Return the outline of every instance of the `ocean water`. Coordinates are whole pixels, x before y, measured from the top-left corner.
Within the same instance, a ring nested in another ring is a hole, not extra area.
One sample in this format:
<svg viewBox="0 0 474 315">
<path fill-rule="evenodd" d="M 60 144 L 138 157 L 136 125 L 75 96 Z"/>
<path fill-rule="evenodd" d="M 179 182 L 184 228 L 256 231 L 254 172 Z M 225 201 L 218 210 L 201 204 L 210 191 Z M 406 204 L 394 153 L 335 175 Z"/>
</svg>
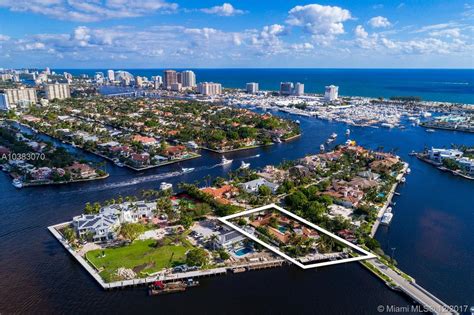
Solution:
<svg viewBox="0 0 474 315">
<path fill-rule="evenodd" d="M 420 96 L 423 100 L 452 102 L 457 103 L 474 104 L 474 69 L 468 69 L 238 69 L 232 68 L 230 69 L 192 69 L 196 74 L 197 82 L 210 81 L 222 83 L 224 87 L 233 88 L 245 88 L 246 82 L 258 82 L 261 90 L 279 90 L 279 82 L 288 81 L 305 83 L 305 92 L 314 93 L 324 93 L 324 87 L 331 84 L 339 85 L 339 95 L 378 97 L 405 96 Z M 156 75 L 162 75 L 163 69 L 121 69 L 128 71 L 134 75 L 145 76 L 149 78 Z M 66 71 L 75 75 L 84 73 L 92 76 L 97 72 L 102 72 L 106 75 L 107 69 L 52 69 L 58 72 Z"/>
</svg>

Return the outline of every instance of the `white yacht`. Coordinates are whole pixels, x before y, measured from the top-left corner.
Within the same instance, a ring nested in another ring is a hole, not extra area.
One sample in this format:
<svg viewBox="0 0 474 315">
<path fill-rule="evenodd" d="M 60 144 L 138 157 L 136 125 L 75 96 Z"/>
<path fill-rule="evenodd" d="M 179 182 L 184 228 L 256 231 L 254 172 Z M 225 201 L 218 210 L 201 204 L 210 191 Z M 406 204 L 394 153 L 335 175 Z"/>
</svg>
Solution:
<svg viewBox="0 0 474 315">
<path fill-rule="evenodd" d="M 14 179 L 12 182 L 12 184 L 14 187 L 19 189 L 23 187 L 23 182 L 19 179 Z"/>
<path fill-rule="evenodd" d="M 337 135 L 334 131 L 330 136 L 331 139 L 336 139 Z"/>
<path fill-rule="evenodd" d="M 384 214 L 381 219 L 381 224 L 388 225 L 389 225 L 393 217 L 393 215 L 390 211 L 389 213 L 384 213 Z"/>
<path fill-rule="evenodd" d="M 222 156 L 221 165 L 226 165 L 232 163 L 233 160 L 229 160 L 224 157 L 226 156 Z"/>
<path fill-rule="evenodd" d="M 171 189 L 173 185 L 170 183 L 165 182 L 161 182 L 160 186 L 160 190 L 164 191 L 165 190 Z"/>
<path fill-rule="evenodd" d="M 193 171 L 195 168 L 182 168 L 182 172 L 184 173 L 188 173 Z"/>
<path fill-rule="evenodd" d="M 402 177 L 400 181 L 401 183 L 405 183 L 406 182 L 406 178 L 404 177 Z"/>
<path fill-rule="evenodd" d="M 324 144 L 321 144 L 320 147 L 320 151 L 324 151 L 325 149 L 325 148 Z"/>
<path fill-rule="evenodd" d="M 433 129 L 426 129 L 426 132 L 430 132 L 431 133 L 436 131 Z"/>
<path fill-rule="evenodd" d="M 409 168 L 407 168 L 406 173 L 409 174 L 411 173 L 411 169 Z"/>
<path fill-rule="evenodd" d="M 348 136 L 349 136 L 351 132 L 350 129 L 347 129 L 345 133 L 347 137 Z"/>
<path fill-rule="evenodd" d="M 245 169 L 249 168 L 250 164 L 251 163 L 245 163 L 243 160 L 241 163 L 240 169 Z"/>
</svg>

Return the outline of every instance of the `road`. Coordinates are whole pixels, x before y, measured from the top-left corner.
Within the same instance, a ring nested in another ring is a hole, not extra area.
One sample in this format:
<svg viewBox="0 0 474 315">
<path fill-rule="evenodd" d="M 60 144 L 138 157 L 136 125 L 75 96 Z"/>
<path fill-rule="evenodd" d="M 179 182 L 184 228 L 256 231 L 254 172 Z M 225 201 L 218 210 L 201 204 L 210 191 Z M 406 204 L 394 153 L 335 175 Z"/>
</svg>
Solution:
<svg viewBox="0 0 474 315">
<path fill-rule="evenodd" d="M 459 313 L 453 310 L 445 303 L 414 282 L 409 281 L 400 275 L 377 259 L 368 262 L 381 272 L 393 280 L 399 290 L 403 291 L 418 303 L 425 307 L 429 311 L 436 314 L 457 314 Z"/>
</svg>

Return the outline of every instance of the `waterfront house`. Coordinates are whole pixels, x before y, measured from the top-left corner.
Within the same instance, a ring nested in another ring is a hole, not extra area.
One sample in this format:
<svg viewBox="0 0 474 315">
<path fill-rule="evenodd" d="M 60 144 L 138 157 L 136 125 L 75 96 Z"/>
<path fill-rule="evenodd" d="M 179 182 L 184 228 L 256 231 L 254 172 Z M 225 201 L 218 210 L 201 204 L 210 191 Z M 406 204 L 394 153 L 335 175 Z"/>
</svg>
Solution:
<svg viewBox="0 0 474 315">
<path fill-rule="evenodd" d="M 271 191 L 274 194 L 279 186 L 280 185 L 270 182 L 263 178 L 259 178 L 245 183 L 240 184 L 241 188 L 248 193 L 258 193 L 259 189 L 260 186 L 264 186 L 268 187 Z"/>
<path fill-rule="evenodd" d="M 219 248 L 230 249 L 236 244 L 241 242 L 245 240 L 246 238 L 244 235 L 237 231 L 226 227 L 224 227 L 219 233 L 217 238 L 216 239 L 212 241 L 212 246 L 215 248 Z M 254 233 L 253 229 L 251 229 L 245 228 L 246 231 L 252 234 Z"/>
<path fill-rule="evenodd" d="M 150 164 L 150 154 L 148 153 L 132 153 L 130 157 L 130 159 L 132 163 L 135 167 L 142 167 Z"/>
<path fill-rule="evenodd" d="M 468 175 L 474 176 L 474 159 L 470 159 L 466 157 L 461 158 L 457 159 L 457 161 L 461 169 Z"/>
<path fill-rule="evenodd" d="M 66 167 L 65 170 L 70 172 L 74 177 L 85 178 L 87 178 L 92 177 L 96 175 L 96 173 L 95 169 L 86 164 L 77 162 L 74 162 L 73 165 Z"/>
<path fill-rule="evenodd" d="M 116 232 L 120 224 L 117 216 L 113 215 L 96 214 L 86 215 L 88 214 L 83 214 L 73 218 L 73 227 L 78 237 L 85 237 L 89 235 L 91 236 L 94 242 L 101 242 L 113 240 L 117 237 Z"/>
<path fill-rule="evenodd" d="M 227 184 L 219 188 L 209 187 L 203 188 L 202 191 L 207 194 L 211 195 L 216 201 L 222 204 L 230 204 L 231 202 L 229 199 L 236 195 L 236 194 L 238 190 L 236 187 Z"/>
<path fill-rule="evenodd" d="M 30 171 L 29 173 L 34 180 L 46 180 L 50 178 L 52 174 L 52 169 L 48 167 L 39 167 L 41 168 L 36 168 Z"/>
<path fill-rule="evenodd" d="M 455 149 L 430 148 L 432 149 L 428 150 L 429 159 L 433 161 L 438 163 L 442 163 L 443 160 L 447 158 L 450 159 L 457 159 L 462 157 L 463 156 L 463 152 L 459 150 Z"/>
</svg>

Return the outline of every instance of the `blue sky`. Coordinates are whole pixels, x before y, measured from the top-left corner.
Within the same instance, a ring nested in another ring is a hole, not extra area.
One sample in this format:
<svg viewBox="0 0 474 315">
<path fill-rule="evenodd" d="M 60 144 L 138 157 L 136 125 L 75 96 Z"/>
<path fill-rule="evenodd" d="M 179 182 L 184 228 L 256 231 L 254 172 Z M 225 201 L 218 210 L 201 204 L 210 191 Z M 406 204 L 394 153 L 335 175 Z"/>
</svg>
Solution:
<svg viewBox="0 0 474 315">
<path fill-rule="evenodd" d="M 474 6 L 473 2 L 455 0 L 447 1 L 315 1 L 263 1 L 249 0 L 226 2 L 214 1 L 132 0 L 0 0 L 0 67 L 110 68 L 217 67 L 326 67 L 361 68 L 374 67 L 391 68 L 473 68 Z"/>
</svg>

